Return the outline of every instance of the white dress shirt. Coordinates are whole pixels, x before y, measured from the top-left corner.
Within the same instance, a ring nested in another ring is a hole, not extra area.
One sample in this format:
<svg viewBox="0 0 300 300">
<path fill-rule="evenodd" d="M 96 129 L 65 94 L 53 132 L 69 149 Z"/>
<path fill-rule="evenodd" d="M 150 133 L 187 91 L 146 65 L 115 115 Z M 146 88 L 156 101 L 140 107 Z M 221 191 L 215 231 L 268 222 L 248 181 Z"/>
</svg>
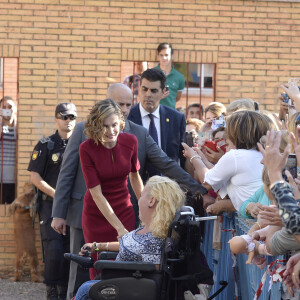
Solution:
<svg viewBox="0 0 300 300">
<path fill-rule="evenodd" d="M 158 136 L 158 146 L 161 147 L 161 134 L 160 117 L 159 110 L 160 104 L 158 107 L 152 114 L 154 117 L 154 121 Z M 141 104 L 142 103 L 139 103 L 139 107 L 141 114 L 142 124 L 148 131 L 149 133 L 150 120 L 149 116 L 149 112 L 146 111 Z"/>
</svg>

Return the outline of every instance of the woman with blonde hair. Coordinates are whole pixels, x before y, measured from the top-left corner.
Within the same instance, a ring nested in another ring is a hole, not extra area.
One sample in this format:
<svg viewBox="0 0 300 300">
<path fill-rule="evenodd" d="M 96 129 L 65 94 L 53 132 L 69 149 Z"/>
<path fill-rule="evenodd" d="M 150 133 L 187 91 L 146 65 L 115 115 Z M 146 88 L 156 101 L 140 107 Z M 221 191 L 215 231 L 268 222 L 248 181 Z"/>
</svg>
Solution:
<svg viewBox="0 0 300 300">
<path fill-rule="evenodd" d="M 101 241 L 114 241 L 130 231 L 134 229 L 135 220 L 135 216 L 130 199 L 130 195 L 127 186 L 128 176 L 135 193 L 138 199 L 143 188 L 143 184 L 138 172 L 139 168 L 138 153 L 138 145 L 136 137 L 133 135 L 121 132 L 125 125 L 121 109 L 117 103 L 110 99 L 106 99 L 98 102 L 94 105 L 87 119 L 84 132 L 88 139 L 80 145 L 79 152 L 83 174 L 86 182 L 87 190 L 85 195 L 82 216 L 82 224 L 84 236 L 86 242 Z M 92 268 L 89 273 L 92 280 L 95 276 L 96 272 Z"/>
<path fill-rule="evenodd" d="M 135 230 L 124 235 L 119 242 L 115 241 L 106 243 L 88 243 L 83 246 L 81 250 L 81 255 L 86 252 L 88 246 L 93 253 L 97 248 L 100 251 L 120 251 L 115 261 L 137 261 L 150 262 L 156 265 L 157 270 L 160 266 L 161 254 L 164 240 L 167 236 L 168 230 L 171 223 L 174 218 L 176 213 L 184 203 L 185 199 L 185 195 L 176 182 L 166 177 L 153 176 L 147 182 L 139 200 L 139 215 L 141 220 L 142 226 Z M 99 280 L 93 280 L 85 283 L 80 287 L 76 295 L 75 300 L 83 300 L 88 299 L 88 293 L 91 286 Z"/>
<path fill-rule="evenodd" d="M 206 167 L 197 151 L 199 152 L 197 148 L 191 148 L 183 143 L 184 149 L 184 156 L 188 158 L 195 168 L 196 179 L 200 182 L 207 188 L 213 188 L 223 198 L 228 194 L 233 206 L 235 210 L 239 210 L 241 204 L 255 193 L 262 184 L 261 178 L 263 166 L 261 163 L 262 157 L 261 153 L 258 151 L 257 144 L 262 136 L 266 134 L 269 128 L 269 124 L 265 117 L 256 112 L 250 111 L 240 111 L 232 114 L 227 120 L 226 129 L 225 133 L 227 146 L 227 151 L 213 168 L 209 169 Z"/>
</svg>

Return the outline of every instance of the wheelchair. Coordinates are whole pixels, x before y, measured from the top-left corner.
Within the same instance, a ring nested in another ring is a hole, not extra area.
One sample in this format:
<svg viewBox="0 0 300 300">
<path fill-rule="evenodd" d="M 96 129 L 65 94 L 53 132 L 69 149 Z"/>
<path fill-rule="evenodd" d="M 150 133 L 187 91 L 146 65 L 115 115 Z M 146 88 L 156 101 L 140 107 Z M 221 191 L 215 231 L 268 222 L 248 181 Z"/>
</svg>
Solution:
<svg viewBox="0 0 300 300">
<path fill-rule="evenodd" d="M 117 252 L 101 252 L 100 259 L 94 263 L 92 257 L 83 257 L 75 254 L 65 253 L 65 257 L 78 263 L 81 267 L 86 268 L 94 267 L 96 271 L 101 271 L 100 277 L 96 278 L 101 280 L 90 287 L 89 298 L 93 300 L 168 300 L 183 300 L 185 291 L 189 290 L 193 293 L 199 293 L 198 284 L 203 283 L 213 285 L 213 274 L 207 265 L 205 257 L 200 248 L 200 244 L 203 240 L 203 234 L 200 223 L 206 220 L 216 219 L 216 216 L 208 217 L 200 217 L 196 216 L 192 207 L 188 206 L 183 206 L 180 211 L 176 213 L 175 217 L 169 228 L 167 237 L 163 248 L 160 269 L 156 271 L 155 264 L 144 262 L 123 262 L 109 260 L 116 258 Z M 220 281 L 221 288 L 214 295 L 204 298 L 209 300 L 214 298 L 227 286 L 227 282 Z"/>
</svg>

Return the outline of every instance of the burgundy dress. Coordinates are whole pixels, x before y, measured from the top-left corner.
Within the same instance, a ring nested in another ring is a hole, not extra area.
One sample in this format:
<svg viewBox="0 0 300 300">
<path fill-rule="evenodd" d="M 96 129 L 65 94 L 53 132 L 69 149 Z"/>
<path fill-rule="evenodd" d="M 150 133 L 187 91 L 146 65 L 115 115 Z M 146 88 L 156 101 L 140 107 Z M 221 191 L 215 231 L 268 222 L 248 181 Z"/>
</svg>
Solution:
<svg viewBox="0 0 300 300">
<path fill-rule="evenodd" d="M 84 237 L 86 243 L 97 242 L 104 242 L 117 241 L 117 232 L 108 222 L 96 205 L 90 193 L 89 189 L 94 187 L 100 185 L 104 196 L 107 199 L 113 210 L 124 226 L 130 233 L 134 228 L 135 220 L 135 216 L 127 186 L 127 180 L 130 172 L 138 172 L 140 167 L 138 159 L 138 144 L 135 136 L 127 133 L 120 133 L 118 137 L 116 146 L 111 149 L 107 149 L 99 142 L 98 146 L 91 138 L 87 140 L 80 145 L 79 152 L 83 174 L 84 174 L 87 190 L 84 199 L 82 218 L 82 225 Z M 92 278 L 95 273 L 90 273 Z"/>
</svg>

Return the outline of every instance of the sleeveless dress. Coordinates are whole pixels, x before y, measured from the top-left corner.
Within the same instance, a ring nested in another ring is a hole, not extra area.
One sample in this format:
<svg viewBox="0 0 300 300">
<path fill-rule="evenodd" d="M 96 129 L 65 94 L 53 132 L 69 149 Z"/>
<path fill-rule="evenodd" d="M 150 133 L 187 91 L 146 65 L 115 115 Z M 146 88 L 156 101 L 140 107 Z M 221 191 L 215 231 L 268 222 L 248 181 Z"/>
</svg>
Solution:
<svg viewBox="0 0 300 300">
<path fill-rule="evenodd" d="M 82 218 L 82 225 L 85 243 L 117 241 L 117 232 L 108 222 L 96 205 L 90 193 L 89 189 L 94 187 L 100 185 L 103 194 L 111 206 L 114 212 L 128 231 L 133 231 L 135 222 L 135 216 L 127 186 L 127 180 L 130 172 L 138 172 L 140 167 L 138 159 L 138 144 L 135 136 L 127 133 L 120 133 L 117 139 L 117 143 L 115 147 L 111 149 L 106 149 L 100 142 L 97 146 L 92 139 L 88 139 L 80 145 L 79 152 L 83 174 L 86 182 L 87 190 L 84 199 Z M 96 274 L 92 268 L 90 274 L 92 279 Z"/>
</svg>

